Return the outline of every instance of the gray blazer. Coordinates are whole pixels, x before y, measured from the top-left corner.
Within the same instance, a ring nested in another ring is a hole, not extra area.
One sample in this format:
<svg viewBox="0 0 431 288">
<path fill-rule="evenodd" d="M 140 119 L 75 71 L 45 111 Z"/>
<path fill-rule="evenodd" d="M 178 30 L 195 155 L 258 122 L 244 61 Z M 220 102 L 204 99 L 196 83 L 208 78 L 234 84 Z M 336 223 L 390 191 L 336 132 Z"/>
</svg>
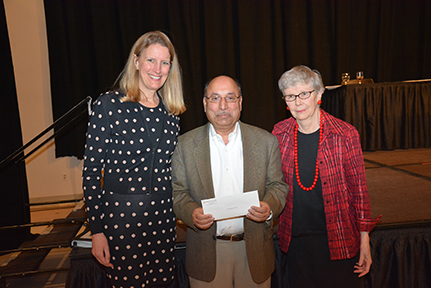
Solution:
<svg viewBox="0 0 431 288">
<path fill-rule="evenodd" d="M 172 179 L 174 203 L 174 212 L 187 226 L 186 255 L 186 271 L 189 276 L 199 280 L 209 282 L 214 279 L 216 270 L 216 228 L 214 224 L 208 230 L 201 230 L 193 225 L 192 216 L 193 210 L 201 206 L 201 200 L 215 197 L 212 179 L 209 145 L 209 122 L 179 137 L 179 143 L 172 157 Z M 273 219 L 278 217 L 284 207 L 289 186 L 284 181 L 281 166 L 279 147 L 276 137 L 265 130 L 240 122 L 243 147 L 244 171 L 244 191 L 258 190 L 260 200 L 269 204 L 273 213 Z M 255 222 L 244 217 L 245 240 L 248 262 L 253 280 L 257 283 L 262 283 L 270 277 L 275 267 L 275 259 L 274 255 L 272 221 L 260 223 Z"/>
</svg>

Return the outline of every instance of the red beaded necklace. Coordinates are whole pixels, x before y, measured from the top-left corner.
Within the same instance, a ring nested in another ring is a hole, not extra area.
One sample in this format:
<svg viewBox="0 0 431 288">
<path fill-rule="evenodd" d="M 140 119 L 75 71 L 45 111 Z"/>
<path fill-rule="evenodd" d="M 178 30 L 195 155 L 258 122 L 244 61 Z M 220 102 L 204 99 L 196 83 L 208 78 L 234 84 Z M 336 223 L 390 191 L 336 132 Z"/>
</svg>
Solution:
<svg viewBox="0 0 431 288">
<path fill-rule="evenodd" d="M 294 134 L 294 155 L 295 171 L 296 177 L 298 184 L 302 189 L 306 191 L 310 191 L 315 188 L 318 178 L 319 172 L 318 163 L 318 159 L 316 159 L 316 164 L 315 175 L 313 183 L 311 187 L 304 187 L 300 180 L 298 165 L 298 143 L 297 139 L 298 129 L 298 124 L 297 122 L 295 127 Z M 318 147 L 319 149 L 321 143 L 323 131 L 322 125 L 323 119 L 323 114 L 324 113 L 320 112 L 320 124 L 319 139 L 319 143 Z"/>
</svg>

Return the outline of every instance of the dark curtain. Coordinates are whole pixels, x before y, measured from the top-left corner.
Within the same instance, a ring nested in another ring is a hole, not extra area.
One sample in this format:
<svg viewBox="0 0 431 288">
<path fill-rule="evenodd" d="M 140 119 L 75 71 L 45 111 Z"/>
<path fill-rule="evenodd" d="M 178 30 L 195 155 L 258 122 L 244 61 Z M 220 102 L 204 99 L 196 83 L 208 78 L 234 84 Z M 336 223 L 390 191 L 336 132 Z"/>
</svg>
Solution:
<svg viewBox="0 0 431 288">
<path fill-rule="evenodd" d="M 373 262 L 370 272 L 363 279 L 362 288 L 427 288 L 431 287 L 431 252 L 431 227 L 429 222 L 415 225 L 409 224 L 376 228 L 370 235 L 370 242 Z M 104 269 L 91 255 L 90 249 L 74 248 L 70 257 L 71 266 L 67 277 L 66 288 L 85 288 L 89 287 L 100 288 L 110 287 L 107 283 L 107 279 L 104 275 Z M 290 287 L 288 283 L 289 279 L 287 261 L 284 253 L 280 249 L 278 243 L 278 237 L 274 235 L 275 270 L 271 277 L 271 288 L 286 288 Z M 185 249 L 176 249 L 176 281 L 168 288 L 190 288 L 185 269 Z"/>
<path fill-rule="evenodd" d="M 225 74 L 236 78 L 242 83 L 244 99 L 242 117 L 243 121 L 271 131 L 275 123 L 289 116 L 278 90 L 277 82 L 282 73 L 296 65 L 303 64 L 319 70 L 326 85 L 340 84 L 342 72 L 348 72 L 353 76 L 358 69 L 364 71 L 366 78 L 373 78 L 375 82 L 396 81 L 412 79 L 431 78 L 431 1 L 423 0 L 267 0 L 127 0 L 44 0 L 47 27 L 54 117 L 56 119 L 88 95 L 95 97 L 110 87 L 124 66 L 130 48 L 139 36 L 151 30 L 161 30 L 167 33 L 176 47 L 183 71 L 186 100 L 188 110 L 181 118 L 182 132 L 187 131 L 207 122 L 202 107 L 202 91 L 205 82 L 215 76 Z M 81 125 L 62 142 L 57 139 L 57 156 L 75 155 L 81 158 L 85 139 L 85 119 Z"/>
<path fill-rule="evenodd" d="M 409 287 L 422 288 L 431 288 L 431 255 L 430 251 L 431 247 L 431 223 L 425 223 L 419 224 L 413 224 L 377 226 L 370 235 L 370 242 L 373 262 L 369 273 L 363 277 L 362 288 L 405 288 Z M 276 260 L 276 269 L 272 276 L 272 288 L 285 288 L 290 287 L 288 284 L 288 268 L 285 254 L 280 249 L 276 240 L 274 241 Z"/>
<path fill-rule="evenodd" d="M 361 149 L 369 151 L 416 148 L 431 148 L 431 81 L 420 82 L 389 82 L 370 85 L 364 84 L 346 85 L 333 90 L 326 91 L 323 97 L 322 108 L 331 114 L 355 126 L 361 137 Z"/>
<path fill-rule="evenodd" d="M 0 107 L 0 134 L 3 138 L 0 142 L 0 160 L 3 164 L 0 167 L 0 227 L 29 223 L 30 221 L 28 193 L 25 166 L 24 162 L 4 162 L 2 161 L 22 146 L 22 139 L 18 105 L 12 60 L 6 21 L 3 1 L 0 1 L 0 63 L 1 67 L 0 72 L 0 91 L 2 91 L 2 101 Z M 0 250 L 4 250 L 16 248 L 29 237 L 29 229 L 14 229 L 12 230 L 0 230 Z"/>
<path fill-rule="evenodd" d="M 425 223 L 418 225 L 409 224 L 396 227 L 381 227 L 381 229 L 376 229 L 371 234 L 371 247 L 373 263 L 369 275 L 366 276 L 366 284 L 364 288 L 382 287 L 401 288 L 407 287 L 424 288 L 431 287 L 431 228 L 430 223 Z"/>
</svg>

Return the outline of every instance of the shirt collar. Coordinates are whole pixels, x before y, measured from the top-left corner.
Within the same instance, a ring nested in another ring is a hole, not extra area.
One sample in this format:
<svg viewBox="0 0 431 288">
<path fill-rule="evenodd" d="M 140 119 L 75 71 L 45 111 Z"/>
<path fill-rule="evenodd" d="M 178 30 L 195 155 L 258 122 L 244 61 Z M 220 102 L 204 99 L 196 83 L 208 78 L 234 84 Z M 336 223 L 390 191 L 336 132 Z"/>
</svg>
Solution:
<svg viewBox="0 0 431 288">
<path fill-rule="evenodd" d="M 234 130 L 230 133 L 228 138 L 229 142 L 230 143 L 235 141 L 240 137 L 241 133 L 239 122 L 238 120 L 235 125 L 235 126 Z M 212 124 L 210 123 L 209 135 L 211 139 L 221 141 L 224 143 L 222 139 L 221 135 L 217 134 Z"/>
</svg>

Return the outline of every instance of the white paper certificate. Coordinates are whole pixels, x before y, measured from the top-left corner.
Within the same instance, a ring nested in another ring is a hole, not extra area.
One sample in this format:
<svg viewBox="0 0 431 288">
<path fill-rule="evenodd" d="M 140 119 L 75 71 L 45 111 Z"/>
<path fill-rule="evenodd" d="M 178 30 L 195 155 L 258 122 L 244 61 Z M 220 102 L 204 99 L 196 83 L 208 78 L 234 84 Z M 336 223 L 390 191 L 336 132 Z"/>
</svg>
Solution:
<svg viewBox="0 0 431 288">
<path fill-rule="evenodd" d="M 246 215 L 251 206 L 255 206 L 260 207 L 260 204 L 258 196 L 258 190 L 253 190 L 255 191 L 246 192 L 239 194 L 208 199 L 201 200 L 204 214 L 212 214 L 216 221 L 218 220 Z"/>
</svg>

